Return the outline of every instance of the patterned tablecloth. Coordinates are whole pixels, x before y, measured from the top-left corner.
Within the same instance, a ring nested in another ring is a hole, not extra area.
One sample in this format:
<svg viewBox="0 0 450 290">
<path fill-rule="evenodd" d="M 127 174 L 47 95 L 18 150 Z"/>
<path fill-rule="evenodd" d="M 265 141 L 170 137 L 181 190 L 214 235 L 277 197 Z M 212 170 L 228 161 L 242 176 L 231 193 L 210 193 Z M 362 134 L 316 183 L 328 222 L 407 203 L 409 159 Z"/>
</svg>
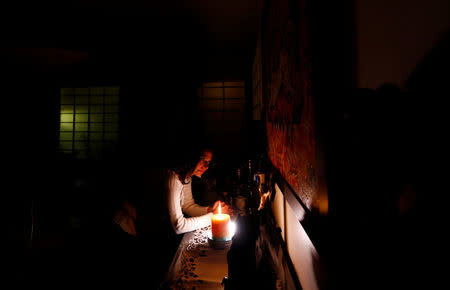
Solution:
<svg viewBox="0 0 450 290">
<path fill-rule="evenodd" d="M 175 254 L 166 276 L 165 280 L 161 287 L 164 289 L 223 289 L 222 281 L 224 277 L 228 275 L 227 253 L 230 247 L 231 242 L 223 244 L 219 247 L 212 247 L 207 236 L 212 231 L 210 226 L 185 234 Z"/>
</svg>

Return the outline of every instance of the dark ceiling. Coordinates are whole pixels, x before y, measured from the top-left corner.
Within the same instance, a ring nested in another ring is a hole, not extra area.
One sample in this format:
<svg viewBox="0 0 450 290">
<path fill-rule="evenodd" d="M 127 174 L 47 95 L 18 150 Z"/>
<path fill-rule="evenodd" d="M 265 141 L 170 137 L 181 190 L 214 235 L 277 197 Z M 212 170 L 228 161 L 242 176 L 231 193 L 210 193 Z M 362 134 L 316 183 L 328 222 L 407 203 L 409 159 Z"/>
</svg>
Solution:
<svg viewBox="0 0 450 290">
<path fill-rule="evenodd" d="M 34 2 L 28 5 L 21 3 L 10 4 L 4 11 L 9 11 L 2 21 L 2 29 L 6 38 L 12 40 L 10 47 L 22 47 L 7 56 L 14 58 L 21 62 L 32 62 L 58 68 L 79 62 L 85 53 L 89 63 L 101 67 L 127 69 L 144 71 L 143 67 L 153 66 L 155 70 L 168 66 L 196 68 L 196 73 L 202 78 L 227 77 L 236 77 L 245 76 L 251 65 L 256 43 L 257 29 L 258 0 L 211 0 L 207 1 L 201 0 L 156 1 L 146 0 L 75 0 L 67 1 Z M 29 50 L 37 47 L 53 48 L 51 50 Z M 3 54 L 9 49 L 2 49 Z M 60 49 L 57 54 L 55 48 Z"/>
</svg>

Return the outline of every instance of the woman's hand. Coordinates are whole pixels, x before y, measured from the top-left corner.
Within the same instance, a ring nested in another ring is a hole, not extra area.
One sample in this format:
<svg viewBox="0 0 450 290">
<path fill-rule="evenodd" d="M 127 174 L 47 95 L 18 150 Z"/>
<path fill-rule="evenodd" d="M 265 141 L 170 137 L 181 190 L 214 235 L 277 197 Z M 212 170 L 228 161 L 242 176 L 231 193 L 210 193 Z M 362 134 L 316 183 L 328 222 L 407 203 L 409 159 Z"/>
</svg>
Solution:
<svg viewBox="0 0 450 290">
<path fill-rule="evenodd" d="M 232 208 L 227 204 L 225 202 L 221 202 L 221 213 L 228 214 L 232 216 L 233 214 Z M 218 213 L 218 207 L 216 210 L 217 212 L 214 213 Z"/>
<path fill-rule="evenodd" d="M 219 203 L 220 203 L 221 209 L 221 213 L 228 214 L 232 215 L 232 210 L 225 202 L 217 201 L 213 204 L 213 205 L 208 207 L 208 213 L 211 212 L 215 213 L 213 214 L 218 214 L 219 207 Z"/>
<path fill-rule="evenodd" d="M 216 213 L 218 210 L 219 202 L 221 201 L 216 201 L 213 205 L 208 207 L 207 211 L 208 213 L 211 212 Z"/>
</svg>

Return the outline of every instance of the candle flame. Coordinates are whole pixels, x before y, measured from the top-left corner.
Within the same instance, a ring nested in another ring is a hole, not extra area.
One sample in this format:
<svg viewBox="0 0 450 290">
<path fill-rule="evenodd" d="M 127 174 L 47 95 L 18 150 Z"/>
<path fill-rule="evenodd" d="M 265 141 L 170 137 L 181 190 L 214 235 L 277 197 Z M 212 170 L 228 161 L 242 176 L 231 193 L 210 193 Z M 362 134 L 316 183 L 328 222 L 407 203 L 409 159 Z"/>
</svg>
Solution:
<svg viewBox="0 0 450 290">
<path fill-rule="evenodd" d="M 218 213 L 221 214 L 221 205 L 219 200 L 219 206 Z"/>
</svg>

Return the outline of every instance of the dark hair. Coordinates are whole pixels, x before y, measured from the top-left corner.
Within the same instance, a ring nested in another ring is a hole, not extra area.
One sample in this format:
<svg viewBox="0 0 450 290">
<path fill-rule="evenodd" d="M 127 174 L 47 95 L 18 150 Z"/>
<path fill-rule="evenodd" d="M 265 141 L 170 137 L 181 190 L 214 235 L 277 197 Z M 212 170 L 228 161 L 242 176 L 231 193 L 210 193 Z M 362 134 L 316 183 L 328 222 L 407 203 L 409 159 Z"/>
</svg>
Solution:
<svg viewBox="0 0 450 290">
<path fill-rule="evenodd" d="M 213 150 L 208 147 L 204 147 L 200 150 L 190 149 L 192 150 L 187 150 L 181 154 L 175 154 L 172 157 L 172 163 L 169 169 L 175 172 L 178 176 L 180 180 L 184 185 L 190 182 L 190 180 L 186 181 L 188 174 L 192 172 L 200 159 L 204 152 L 209 151 L 213 152 Z"/>
</svg>

